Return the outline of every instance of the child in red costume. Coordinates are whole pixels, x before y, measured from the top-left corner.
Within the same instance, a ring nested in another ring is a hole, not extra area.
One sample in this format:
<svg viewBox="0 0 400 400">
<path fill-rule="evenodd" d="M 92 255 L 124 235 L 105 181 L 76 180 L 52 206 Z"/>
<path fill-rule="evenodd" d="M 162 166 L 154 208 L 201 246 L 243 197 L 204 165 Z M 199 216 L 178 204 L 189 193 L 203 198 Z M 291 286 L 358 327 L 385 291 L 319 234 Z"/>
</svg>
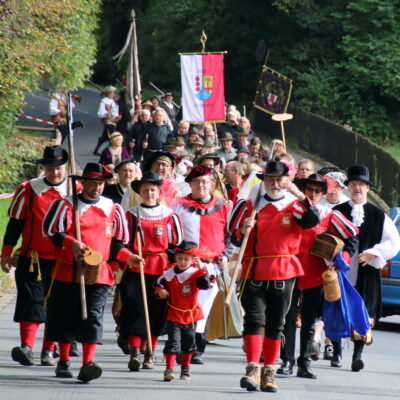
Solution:
<svg viewBox="0 0 400 400">
<path fill-rule="evenodd" d="M 164 372 L 164 381 L 170 381 L 174 379 L 174 366 L 177 353 L 182 350 L 181 379 L 186 380 L 190 380 L 190 363 L 192 355 L 196 350 L 195 337 L 196 322 L 204 318 L 202 310 L 198 300 L 199 291 L 209 289 L 210 285 L 210 278 L 206 269 L 201 262 L 199 258 L 207 258 L 216 257 L 206 248 L 198 248 L 195 242 L 183 241 L 175 248 L 176 260 L 176 264 L 172 264 L 170 268 L 163 273 L 157 281 L 156 294 L 162 299 L 168 298 L 167 329 L 168 339 L 165 345 L 164 352 L 166 359 L 166 369 Z"/>
</svg>

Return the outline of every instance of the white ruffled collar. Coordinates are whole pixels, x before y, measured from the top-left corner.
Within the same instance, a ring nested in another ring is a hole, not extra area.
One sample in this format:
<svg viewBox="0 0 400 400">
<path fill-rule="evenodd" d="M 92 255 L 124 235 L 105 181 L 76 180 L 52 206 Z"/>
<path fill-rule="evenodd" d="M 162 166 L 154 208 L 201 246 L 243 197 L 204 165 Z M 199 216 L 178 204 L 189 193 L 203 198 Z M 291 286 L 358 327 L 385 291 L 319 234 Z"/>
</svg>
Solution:
<svg viewBox="0 0 400 400">
<path fill-rule="evenodd" d="M 175 276 L 176 276 L 179 282 L 182 283 L 189 279 L 191 275 L 197 271 L 197 267 L 190 267 L 188 268 L 184 271 L 177 274 L 174 269 L 174 267 L 171 268 L 164 272 L 164 276 L 165 278 L 168 282 L 172 281 Z"/>
<path fill-rule="evenodd" d="M 102 210 L 107 217 L 110 215 L 114 205 L 114 203 L 112 200 L 102 196 L 100 196 L 99 201 L 95 203 L 86 203 L 82 201 L 78 198 L 78 208 L 79 216 L 82 216 L 86 211 L 92 207 L 95 207 Z M 68 200 L 73 206 L 73 200 L 72 196 L 70 196 L 65 200 Z"/>
<path fill-rule="evenodd" d="M 364 203 L 355 204 L 352 200 L 349 200 L 349 205 L 351 206 L 352 210 L 351 212 L 352 222 L 355 226 L 360 227 L 364 221 L 364 205 L 368 202 L 366 201 L 362 202 Z"/>
<path fill-rule="evenodd" d="M 173 211 L 169 208 L 161 204 L 156 207 L 146 208 L 148 207 L 143 207 L 140 205 L 136 207 L 132 207 L 129 211 L 130 212 L 136 217 L 137 217 L 138 207 L 139 209 L 139 215 L 141 219 L 150 221 L 159 220 L 168 217 Z"/>
<path fill-rule="evenodd" d="M 31 187 L 35 194 L 39 197 L 44 193 L 52 189 L 53 188 L 59 193 L 62 198 L 66 197 L 68 193 L 68 183 L 66 178 L 61 184 L 55 186 L 46 184 L 44 177 L 40 177 L 38 178 L 32 179 L 30 182 Z"/>
</svg>

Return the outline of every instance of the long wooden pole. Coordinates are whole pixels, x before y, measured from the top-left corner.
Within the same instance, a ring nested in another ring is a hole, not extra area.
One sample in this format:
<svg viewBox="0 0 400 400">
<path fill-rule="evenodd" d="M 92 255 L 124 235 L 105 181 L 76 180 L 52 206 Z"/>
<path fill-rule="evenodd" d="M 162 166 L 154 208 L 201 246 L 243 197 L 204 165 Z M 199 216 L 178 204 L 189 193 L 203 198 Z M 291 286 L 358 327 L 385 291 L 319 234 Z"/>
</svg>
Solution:
<svg viewBox="0 0 400 400">
<path fill-rule="evenodd" d="M 235 288 L 236 282 L 241 265 L 251 230 L 250 226 L 248 227 L 243 238 L 238 257 L 235 266 L 228 292 L 225 299 L 225 305 L 228 306 L 230 302 L 233 292 Z M 261 182 L 258 190 L 253 209 L 251 214 L 251 218 L 255 218 L 258 212 L 258 206 L 260 201 L 262 189 L 263 182 Z"/>
<path fill-rule="evenodd" d="M 147 351 L 149 356 L 153 355 L 152 340 L 150 325 L 148 306 L 146 289 L 144 271 L 144 266 L 143 262 L 140 262 L 140 276 L 142 292 L 144 308 L 145 319 L 147 339 Z M 141 227 L 137 229 L 136 236 L 137 248 L 139 257 L 142 258 L 142 241 L 139 229 L 141 229 Z M 140 218 L 139 211 L 137 215 L 138 221 Z"/>
<path fill-rule="evenodd" d="M 72 118 L 72 100 L 71 95 L 69 92 L 67 98 L 67 113 L 68 135 L 69 154 L 70 162 L 71 174 L 74 175 L 76 174 L 75 158 L 74 151 L 73 139 Z M 80 257 L 76 259 L 76 261 L 78 268 L 78 273 L 80 281 L 80 289 L 81 311 L 81 316 L 82 320 L 87 320 L 87 308 L 85 287 L 84 268 L 82 264 L 82 260 Z M 74 214 L 74 219 L 76 235 L 76 239 L 81 242 L 80 220 L 79 218 L 78 201 L 76 189 L 76 182 L 74 178 L 72 180 L 72 191 Z"/>
</svg>

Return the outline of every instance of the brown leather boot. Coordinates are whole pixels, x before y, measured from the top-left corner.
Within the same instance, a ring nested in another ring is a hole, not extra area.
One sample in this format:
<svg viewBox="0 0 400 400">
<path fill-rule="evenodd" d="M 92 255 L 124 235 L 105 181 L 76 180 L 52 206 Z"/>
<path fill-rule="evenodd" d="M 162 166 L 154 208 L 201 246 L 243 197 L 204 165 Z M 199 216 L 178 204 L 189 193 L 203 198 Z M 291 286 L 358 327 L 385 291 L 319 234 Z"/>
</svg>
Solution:
<svg viewBox="0 0 400 400">
<path fill-rule="evenodd" d="M 260 368 L 258 364 L 259 363 L 252 362 L 248 364 L 247 363 L 245 376 L 242 377 L 240 381 L 240 386 L 241 388 L 245 388 L 249 391 L 256 391 L 260 385 Z"/>
<path fill-rule="evenodd" d="M 278 388 L 277 384 L 275 382 L 275 371 L 273 366 L 265 366 L 261 368 L 261 370 L 260 389 L 264 392 L 277 392 Z"/>
<path fill-rule="evenodd" d="M 128 367 L 130 371 L 139 371 L 140 365 L 140 360 L 139 349 L 136 347 L 131 347 L 130 352 L 130 360 L 128 364 Z"/>
</svg>

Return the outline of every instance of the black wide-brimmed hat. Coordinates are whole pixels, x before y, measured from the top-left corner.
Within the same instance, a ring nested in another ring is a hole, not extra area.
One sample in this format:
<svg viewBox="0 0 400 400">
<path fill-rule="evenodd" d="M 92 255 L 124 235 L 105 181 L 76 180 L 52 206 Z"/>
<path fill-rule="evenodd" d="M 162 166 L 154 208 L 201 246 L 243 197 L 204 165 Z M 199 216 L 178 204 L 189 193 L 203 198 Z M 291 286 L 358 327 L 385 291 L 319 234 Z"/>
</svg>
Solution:
<svg viewBox="0 0 400 400">
<path fill-rule="evenodd" d="M 139 180 L 131 182 L 131 186 L 134 191 L 139 194 L 140 188 L 144 183 L 151 183 L 158 186 L 161 186 L 163 181 L 157 174 L 151 171 L 149 171 L 144 173 L 141 180 Z"/>
<path fill-rule="evenodd" d="M 171 163 L 172 168 L 173 167 L 175 158 L 171 153 L 162 151 L 158 151 L 151 153 L 151 154 L 146 161 L 143 166 L 143 171 L 148 171 L 150 170 L 153 163 L 154 162 L 159 159 L 164 160 Z"/>
<path fill-rule="evenodd" d="M 41 159 L 37 159 L 36 162 L 44 166 L 49 167 L 55 167 L 63 165 L 68 162 L 68 152 L 60 145 L 53 146 L 46 146 L 44 150 L 43 156 Z"/>
<path fill-rule="evenodd" d="M 259 179 L 263 180 L 265 176 L 276 177 L 288 176 L 289 172 L 289 168 L 287 167 L 285 163 L 281 162 L 270 161 L 267 165 L 265 170 L 263 173 L 257 174 L 256 175 Z"/>
<path fill-rule="evenodd" d="M 113 175 L 111 171 L 101 164 L 93 163 L 87 163 L 83 171 L 82 175 L 70 175 L 71 178 L 79 179 L 100 180 L 105 180 L 112 179 Z"/>
<path fill-rule="evenodd" d="M 343 183 L 347 186 L 351 181 L 362 181 L 367 183 L 372 186 L 373 186 L 373 184 L 370 180 L 370 176 L 368 167 L 364 165 L 353 165 L 348 168 L 347 173 L 348 179 Z"/>
<path fill-rule="evenodd" d="M 132 163 L 136 165 L 136 161 L 133 159 L 125 159 L 120 162 L 115 166 L 114 171 L 116 173 L 118 173 L 120 168 L 125 164 L 130 163 Z"/>
<path fill-rule="evenodd" d="M 317 185 L 323 189 L 323 193 L 326 194 L 327 192 L 328 187 L 328 183 L 320 174 L 316 173 L 312 174 L 307 178 L 304 178 L 296 180 L 296 184 L 299 188 L 301 190 L 304 192 L 306 184 L 310 184 Z"/>
</svg>

